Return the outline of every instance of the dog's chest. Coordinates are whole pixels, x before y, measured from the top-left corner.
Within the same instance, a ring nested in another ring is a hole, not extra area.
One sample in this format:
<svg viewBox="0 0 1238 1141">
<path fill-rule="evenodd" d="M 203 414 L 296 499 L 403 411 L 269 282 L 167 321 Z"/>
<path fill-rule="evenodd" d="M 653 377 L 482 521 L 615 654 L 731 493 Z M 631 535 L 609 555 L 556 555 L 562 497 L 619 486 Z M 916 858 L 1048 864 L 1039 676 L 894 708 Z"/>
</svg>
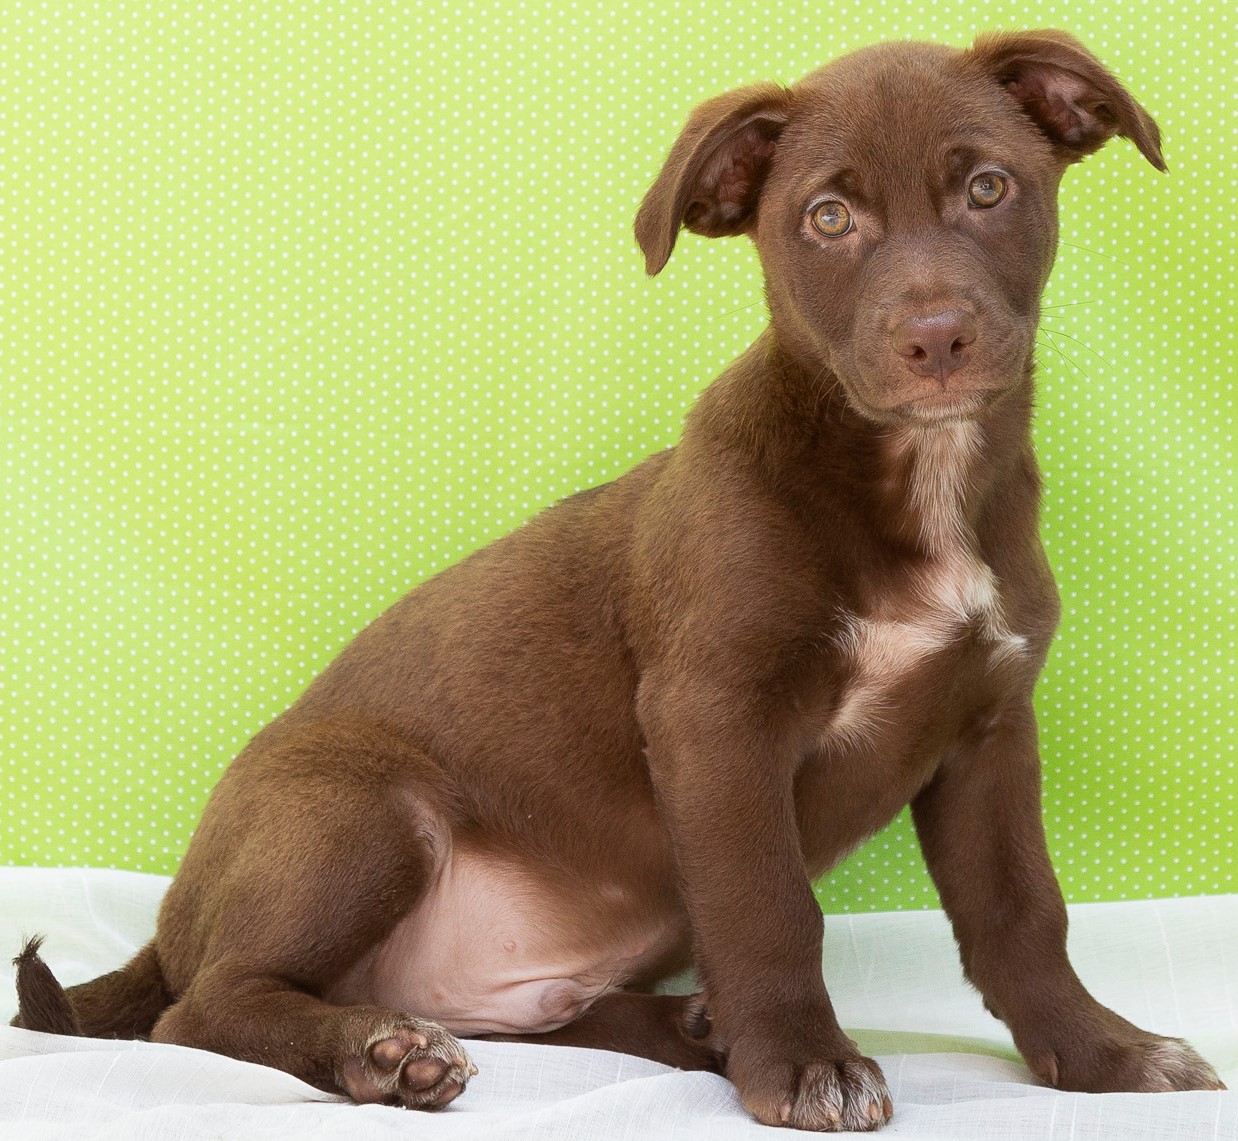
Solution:
<svg viewBox="0 0 1238 1141">
<path fill-rule="evenodd" d="M 983 682 L 999 677 L 1003 665 L 1023 652 L 1028 640 L 1008 627 L 993 571 L 975 556 L 961 554 L 957 559 L 924 568 L 902 596 L 870 613 L 845 615 L 835 644 L 840 661 L 838 696 L 826 726 L 823 742 L 831 749 L 863 746 L 895 733 L 906 739 L 912 721 L 932 724 L 944 718 L 963 719 L 988 688 Z M 959 691 L 964 680 L 981 683 L 967 694 Z"/>
<path fill-rule="evenodd" d="M 891 444 L 891 465 L 900 483 L 901 506 L 918 532 L 924 557 L 861 592 L 862 606 L 842 614 L 834 641 L 840 681 L 822 741 L 830 752 L 882 742 L 912 749 L 926 733 L 963 723 L 999 682 L 1005 666 L 1025 652 L 1028 639 L 1010 627 L 1001 585 L 979 552 L 975 535 L 967 520 L 967 500 L 979 430 L 974 424 L 961 424 L 914 436 L 895 437 Z"/>
</svg>

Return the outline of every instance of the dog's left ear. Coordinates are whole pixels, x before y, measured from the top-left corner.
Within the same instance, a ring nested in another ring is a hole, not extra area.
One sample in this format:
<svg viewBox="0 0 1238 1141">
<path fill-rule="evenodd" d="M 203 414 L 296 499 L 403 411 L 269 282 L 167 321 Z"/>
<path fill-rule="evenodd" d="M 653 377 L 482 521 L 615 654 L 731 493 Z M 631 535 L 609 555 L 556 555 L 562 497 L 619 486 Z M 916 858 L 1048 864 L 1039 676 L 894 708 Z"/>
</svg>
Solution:
<svg viewBox="0 0 1238 1141">
<path fill-rule="evenodd" d="M 969 54 L 981 68 L 1005 87 L 1045 136 L 1058 148 L 1068 162 L 1076 162 L 1095 151 L 1116 134 L 1130 139 L 1153 166 L 1162 171 L 1167 170 L 1160 148 L 1160 135 L 1156 123 L 1104 66 L 1073 37 L 1064 32 L 1050 29 L 1026 32 L 989 33 L 977 38 Z"/>
<path fill-rule="evenodd" d="M 791 96 L 784 88 L 765 82 L 717 96 L 696 108 L 672 148 L 659 175 L 644 198 L 636 218 L 635 233 L 650 276 L 657 274 L 670 258 L 681 225 L 704 236 L 734 235 L 744 231 L 755 206 L 779 137 L 789 117 Z"/>
</svg>

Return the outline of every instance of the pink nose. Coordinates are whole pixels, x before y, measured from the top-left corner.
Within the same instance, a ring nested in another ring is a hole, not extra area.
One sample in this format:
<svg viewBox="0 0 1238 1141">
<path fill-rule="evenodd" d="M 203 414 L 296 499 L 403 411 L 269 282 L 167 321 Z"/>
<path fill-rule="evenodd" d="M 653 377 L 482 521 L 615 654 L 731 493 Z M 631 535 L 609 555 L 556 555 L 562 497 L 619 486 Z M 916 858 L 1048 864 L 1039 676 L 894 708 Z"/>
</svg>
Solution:
<svg viewBox="0 0 1238 1141">
<path fill-rule="evenodd" d="M 975 341 L 977 334 L 975 323 L 968 314 L 959 310 L 947 310 L 930 316 L 905 318 L 896 325 L 891 334 L 891 341 L 894 348 L 915 374 L 926 377 L 936 377 L 944 391 L 947 377 L 967 362 L 969 346 Z"/>
</svg>

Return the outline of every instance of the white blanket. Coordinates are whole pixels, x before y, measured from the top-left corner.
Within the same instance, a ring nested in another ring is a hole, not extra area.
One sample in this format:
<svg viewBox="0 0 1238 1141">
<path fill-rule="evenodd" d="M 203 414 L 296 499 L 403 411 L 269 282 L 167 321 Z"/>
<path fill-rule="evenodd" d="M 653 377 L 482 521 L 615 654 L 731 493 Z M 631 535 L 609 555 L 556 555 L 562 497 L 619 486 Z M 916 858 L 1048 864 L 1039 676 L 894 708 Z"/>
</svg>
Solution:
<svg viewBox="0 0 1238 1141">
<path fill-rule="evenodd" d="M 273 1138 L 561 1139 L 571 1141 L 788 1138 L 751 1121 L 725 1080 L 603 1051 L 479 1042 L 468 1047 L 481 1072 L 450 1108 L 431 1114 L 345 1103 L 278 1071 L 187 1048 L 51 1036 L 0 1028 L 0 1138 L 140 1139 Z M 962 980 L 948 927 L 940 912 L 915 912 L 826 918 L 825 973 L 841 1022 L 885 1070 L 896 1108 L 885 1137 L 1006 1141 L 1238 1141 L 1238 1092 L 1079 1096 L 1034 1085 L 1004 1030 Z M 1094 994 L 1139 1025 L 1189 1040 L 1238 1088 L 1238 896 L 1072 906 L 1071 951 L 1077 969 Z M 27 933 L 46 933 L 44 956 L 64 983 L 82 981 L 120 964 L 149 938 L 166 879 L 111 871 L 0 869 L 0 951 L 7 960 Z M 9 969 L 1 995 L 6 1022 L 15 1005 Z"/>
</svg>

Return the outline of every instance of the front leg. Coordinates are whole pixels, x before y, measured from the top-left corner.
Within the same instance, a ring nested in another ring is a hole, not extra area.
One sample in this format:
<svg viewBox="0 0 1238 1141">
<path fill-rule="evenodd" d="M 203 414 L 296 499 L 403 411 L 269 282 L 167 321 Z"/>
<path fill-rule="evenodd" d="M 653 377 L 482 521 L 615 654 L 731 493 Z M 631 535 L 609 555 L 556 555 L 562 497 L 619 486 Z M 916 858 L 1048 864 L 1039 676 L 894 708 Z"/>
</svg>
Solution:
<svg viewBox="0 0 1238 1141">
<path fill-rule="evenodd" d="M 823 921 L 803 861 L 793 802 L 793 757 L 747 691 L 697 680 L 647 678 L 642 688 L 640 712 L 657 799 L 672 840 L 681 889 L 691 921 L 697 964 L 708 1000 L 714 1043 L 726 1055 L 725 1072 L 751 1113 L 762 1123 L 822 1131 L 877 1129 L 893 1112 L 881 1070 L 840 1029 L 824 984 L 821 967 Z"/>
<path fill-rule="evenodd" d="M 1006 710 L 987 734 L 949 755 L 930 784 L 912 802 L 912 814 L 924 854 L 959 944 L 965 975 L 982 995 L 989 1010 L 1006 1023 L 1031 1071 L 1045 1083 L 1062 1089 L 1089 1092 L 1144 1092 L 1223 1088 L 1214 1070 L 1186 1042 L 1145 1032 L 1098 1003 L 1083 987 L 1066 957 L 1066 908 L 1047 852 L 1042 817 L 1036 724 L 1029 701 Z"/>
</svg>

